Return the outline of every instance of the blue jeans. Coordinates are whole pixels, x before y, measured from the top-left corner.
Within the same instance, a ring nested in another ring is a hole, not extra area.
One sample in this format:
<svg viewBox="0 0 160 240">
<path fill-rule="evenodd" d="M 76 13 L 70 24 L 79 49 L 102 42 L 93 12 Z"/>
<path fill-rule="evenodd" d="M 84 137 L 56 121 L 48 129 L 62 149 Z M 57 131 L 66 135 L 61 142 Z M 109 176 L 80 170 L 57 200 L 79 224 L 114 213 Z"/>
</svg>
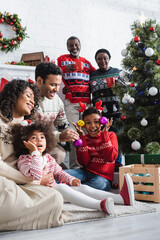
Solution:
<svg viewBox="0 0 160 240">
<path fill-rule="evenodd" d="M 81 180 L 81 183 L 89 186 L 93 188 L 100 189 L 100 190 L 109 191 L 111 186 L 111 181 L 103 177 L 93 173 L 84 169 L 80 168 L 81 169 L 71 169 L 63 170 L 66 172 L 72 176 L 73 176 Z"/>
</svg>

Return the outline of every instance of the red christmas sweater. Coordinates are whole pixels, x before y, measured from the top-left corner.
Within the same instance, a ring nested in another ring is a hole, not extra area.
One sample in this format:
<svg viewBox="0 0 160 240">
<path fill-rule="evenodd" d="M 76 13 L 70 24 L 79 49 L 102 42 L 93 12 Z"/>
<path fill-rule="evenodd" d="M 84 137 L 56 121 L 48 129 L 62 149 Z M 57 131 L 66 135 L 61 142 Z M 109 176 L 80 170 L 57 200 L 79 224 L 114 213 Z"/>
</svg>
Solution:
<svg viewBox="0 0 160 240">
<path fill-rule="evenodd" d="M 91 138 L 89 135 L 81 136 L 82 142 L 83 140 L 83 144 L 82 146 L 77 148 L 77 159 L 80 165 L 84 167 L 84 169 L 99 175 L 111 181 L 113 181 L 113 177 L 115 166 L 115 160 L 118 156 L 118 142 L 116 134 L 113 132 L 109 132 L 107 131 L 103 132 L 101 131 L 97 136 L 96 138 Z"/>
<path fill-rule="evenodd" d="M 74 58 L 71 57 L 70 54 L 60 56 L 57 60 L 58 64 L 58 66 L 62 69 L 63 73 L 63 80 L 64 84 L 67 88 L 67 92 L 65 98 L 70 100 L 71 103 L 79 103 L 80 101 L 84 103 L 91 103 L 89 85 L 90 73 L 96 70 L 91 64 L 89 61 L 84 58 L 80 57 L 78 59 Z M 71 72 L 66 72 L 65 66 L 71 64 L 75 64 L 75 66 L 76 70 Z"/>
</svg>

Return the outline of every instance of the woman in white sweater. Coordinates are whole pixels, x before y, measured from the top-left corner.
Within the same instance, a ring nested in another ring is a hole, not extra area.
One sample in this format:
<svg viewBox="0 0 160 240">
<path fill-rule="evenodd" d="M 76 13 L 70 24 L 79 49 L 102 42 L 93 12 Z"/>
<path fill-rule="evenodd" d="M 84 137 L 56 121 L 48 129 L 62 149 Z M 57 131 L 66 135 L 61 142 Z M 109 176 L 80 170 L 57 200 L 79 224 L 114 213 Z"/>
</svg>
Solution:
<svg viewBox="0 0 160 240">
<path fill-rule="evenodd" d="M 24 116 L 31 116 L 38 107 L 39 96 L 37 87 L 33 84 L 22 80 L 14 80 L 5 85 L 3 90 L 0 94 L 0 230 L 26 230 L 33 229 L 48 228 L 61 225 L 71 218 L 71 214 L 67 212 L 62 211 L 63 201 L 61 194 L 52 188 L 44 187 L 43 185 L 51 184 L 54 180 L 51 174 L 46 175 L 44 174 L 41 181 L 41 185 L 36 185 L 31 184 L 32 180 L 25 176 L 17 170 L 16 163 L 17 165 L 17 160 L 14 154 L 13 148 L 11 131 L 15 124 L 20 123 L 24 118 Z"/>
</svg>

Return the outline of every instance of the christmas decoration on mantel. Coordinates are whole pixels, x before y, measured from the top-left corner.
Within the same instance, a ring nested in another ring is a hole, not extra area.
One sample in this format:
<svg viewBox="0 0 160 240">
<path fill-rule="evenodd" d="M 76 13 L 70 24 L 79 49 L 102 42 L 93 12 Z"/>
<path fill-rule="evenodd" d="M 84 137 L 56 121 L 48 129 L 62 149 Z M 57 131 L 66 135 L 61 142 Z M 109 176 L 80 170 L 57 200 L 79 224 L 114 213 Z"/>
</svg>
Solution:
<svg viewBox="0 0 160 240">
<path fill-rule="evenodd" d="M 160 25 L 156 23 L 156 20 L 146 19 L 145 22 L 135 21 L 131 27 L 132 34 L 133 36 L 131 40 L 127 45 L 126 48 L 121 51 L 123 57 L 122 64 L 122 74 L 126 83 L 125 85 L 116 85 L 113 87 L 120 99 L 122 114 L 121 119 L 116 120 L 116 128 L 120 129 L 118 136 L 120 148 L 124 154 L 160 154 Z"/>
<path fill-rule="evenodd" d="M 15 33 L 15 37 L 14 37 L 11 39 L 9 39 L 5 38 L 1 30 L 0 33 L 0 50 L 7 53 L 10 51 L 12 52 L 15 49 L 19 48 L 22 41 L 27 37 L 28 37 L 26 33 L 26 27 L 24 28 L 22 28 L 21 23 L 21 19 L 19 19 L 17 14 L 12 14 L 8 12 L 3 14 L 0 11 L 0 24 L 5 24 L 3 23 L 9 24 L 12 28 L 12 29 Z"/>
</svg>

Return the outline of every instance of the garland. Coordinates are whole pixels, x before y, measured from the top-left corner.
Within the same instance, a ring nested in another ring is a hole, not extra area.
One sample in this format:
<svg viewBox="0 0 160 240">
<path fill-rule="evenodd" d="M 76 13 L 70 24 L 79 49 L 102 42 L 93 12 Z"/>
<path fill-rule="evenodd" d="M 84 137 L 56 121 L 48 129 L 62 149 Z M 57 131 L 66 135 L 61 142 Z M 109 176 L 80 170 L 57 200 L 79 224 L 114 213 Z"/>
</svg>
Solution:
<svg viewBox="0 0 160 240">
<path fill-rule="evenodd" d="M 26 28 L 22 28 L 21 23 L 21 19 L 19 19 L 17 14 L 10 15 L 12 14 L 8 12 L 3 14 L 0 11 L 0 24 L 6 23 L 12 26 L 13 31 L 15 31 L 15 37 L 14 37 L 11 39 L 3 38 L 3 34 L 0 30 L 0 50 L 6 52 L 6 53 L 10 51 L 12 52 L 15 49 L 19 48 L 22 41 L 27 37 L 28 37 L 26 33 L 25 34 Z"/>
</svg>

